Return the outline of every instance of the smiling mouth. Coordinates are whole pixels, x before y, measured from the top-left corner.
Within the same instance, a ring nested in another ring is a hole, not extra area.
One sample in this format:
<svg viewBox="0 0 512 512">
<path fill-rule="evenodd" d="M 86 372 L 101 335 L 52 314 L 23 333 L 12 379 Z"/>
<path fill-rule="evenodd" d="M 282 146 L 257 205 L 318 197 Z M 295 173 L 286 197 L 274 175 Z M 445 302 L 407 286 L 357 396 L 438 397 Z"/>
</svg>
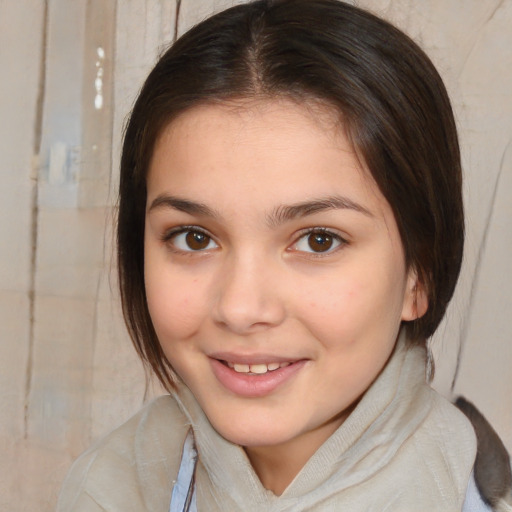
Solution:
<svg viewBox="0 0 512 512">
<path fill-rule="evenodd" d="M 307 359 L 289 359 L 285 357 L 272 356 L 271 354 L 245 355 L 222 353 L 217 353 L 210 356 L 212 370 L 219 383 L 231 393 L 237 396 L 247 398 L 261 398 L 273 393 L 280 387 L 295 377 L 307 363 Z"/>
<path fill-rule="evenodd" d="M 288 366 L 292 364 L 291 362 L 281 362 L 283 363 L 274 362 L 266 364 L 264 363 L 253 364 L 249 364 L 235 363 L 227 361 L 220 361 L 225 365 L 232 369 L 236 372 L 251 375 L 262 375 Z"/>
</svg>

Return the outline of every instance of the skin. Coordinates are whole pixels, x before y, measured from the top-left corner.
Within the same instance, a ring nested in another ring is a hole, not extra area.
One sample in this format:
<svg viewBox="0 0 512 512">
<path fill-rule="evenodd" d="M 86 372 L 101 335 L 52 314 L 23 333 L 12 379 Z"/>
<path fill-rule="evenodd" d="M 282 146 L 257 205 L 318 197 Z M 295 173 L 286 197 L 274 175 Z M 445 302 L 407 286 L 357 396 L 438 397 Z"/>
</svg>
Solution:
<svg viewBox="0 0 512 512">
<path fill-rule="evenodd" d="M 148 304 L 153 324 L 167 358 L 197 399 L 215 429 L 229 441 L 243 446 L 264 487 L 280 495 L 320 445 L 339 427 L 385 365 L 395 345 L 402 320 L 416 319 L 427 308 L 424 294 L 416 289 L 416 272 L 406 267 L 400 236 L 390 206 L 356 156 L 338 123 L 323 106 L 300 106 L 285 99 L 194 107 L 172 122 L 157 140 L 148 176 L 145 242 L 145 279 Z M 240 360 L 292 361 L 297 369 L 269 393 L 258 396 L 242 396 L 229 389 L 218 379 L 212 368 L 221 353 Z"/>
</svg>

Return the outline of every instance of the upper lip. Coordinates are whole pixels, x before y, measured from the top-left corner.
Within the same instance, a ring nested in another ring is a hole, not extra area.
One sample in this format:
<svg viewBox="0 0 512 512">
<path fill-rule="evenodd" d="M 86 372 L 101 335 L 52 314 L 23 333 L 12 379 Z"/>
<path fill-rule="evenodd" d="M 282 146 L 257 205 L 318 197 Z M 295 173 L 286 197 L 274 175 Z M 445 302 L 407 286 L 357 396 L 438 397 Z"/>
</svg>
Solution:
<svg viewBox="0 0 512 512">
<path fill-rule="evenodd" d="M 244 354 L 229 352 L 216 352 L 209 354 L 209 357 L 216 360 L 239 364 L 259 364 L 282 363 L 292 363 L 300 360 L 304 358 L 280 356 L 269 354 Z"/>
</svg>

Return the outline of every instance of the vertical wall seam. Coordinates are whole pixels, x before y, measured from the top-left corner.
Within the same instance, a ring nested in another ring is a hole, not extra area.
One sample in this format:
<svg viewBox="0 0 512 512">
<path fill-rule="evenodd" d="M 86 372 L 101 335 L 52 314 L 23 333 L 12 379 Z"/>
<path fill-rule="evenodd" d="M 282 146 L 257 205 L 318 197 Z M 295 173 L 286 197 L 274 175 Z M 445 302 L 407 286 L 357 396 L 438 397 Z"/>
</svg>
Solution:
<svg viewBox="0 0 512 512">
<path fill-rule="evenodd" d="M 473 315 L 473 309 L 475 305 L 475 301 L 476 291 L 481 278 L 482 265 L 487 246 L 487 242 L 489 234 L 491 223 L 495 215 L 496 199 L 503 172 L 506 157 L 510 149 L 512 149 L 512 138 L 506 146 L 501 159 L 499 169 L 497 174 L 491 199 L 491 205 L 485 223 L 482 240 L 477 255 L 473 277 L 471 283 L 470 294 L 465 316 L 461 326 L 456 365 L 450 391 L 453 393 L 456 385 L 459 374 L 468 333 L 470 320 Z"/>
<path fill-rule="evenodd" d="M 176 1 L 175 24 L 173 42 L 177 41 L 179 29 L 179 19 L 181 7 L 182 0 L 176 0 Z"/>
<path fill-rule="evenodd" d="M 115 76 L 117 25 L 118 25 L 117 15 L 118 11 L 116 0 L 110 0 L 113 6 L 112 25 L 105 32 L 105 38 L 110 38 L 110 46 L 103 40 L 104 47 L 110 48 L 110 65 L 106 64 L 109 71 L 106 76 L 111 85 L 109 97 L 105 104 L 110 106 L 110 138 L 109 167 L 110 169 L 107 187 L 107 204 L 104 209 L 105 213 L 104 220 L 103 240 L 102 249 L 102 258 L 103 262 L 109 261 L 108 269 L 104 264 L 102 269 L 98 274 L 94 298 L 95 302 L 93 317 L 92 344 L 92 354 L 91 358 L 92 366 L 94 368 L 98 343 L 98 327 L 101 287 L 105 272 L 107 272 L 107 277 L 110 293 L 112 296 L 111 280 L 114 244 L 110 244 L 110 255 L 107 255 L 107 233 L 112 235 L 114 225 L 113 206 L 118 200 L 112 197 L 113 192 L 112 188 L 114 165 L 113 149 L 114 133 L 115 89 Z M 92 400 L 90 405 L 91 409 L 89 416 L 89 443 L 92 439 L 93 417 Z M 94 370 L 93 370 L 92 381 L 94 384 Z"/>
<path fill-rule="evenodd" d="M 503 5 L 504 0 L 498 0 L 498 1 L 493 10 L 490 14 L 480 25 L 473 35 L 473 42 L 469 50 L 464 57 L 464 61 L 457 75 L 457 78 L 460 79 L 462 74 L 466 67 L 474 51 L 481 39 L 481 33 L 492 20 Z"/>
<path fill-rule="evenodd" d="M 28 350 L 25 374 L 24 407 L 24 438 L 28 438 L 28 422 L 30 395 L 32 386 L 35 327 L 35 299 L 37 252 L 39 211 L 38 204 L 38 191 L 40 158 L 46 78 L 47 39 L 48 33 L 48 0 L 44 0 L 41 37 L 41 50 L 39 67 L 38 88 L 34 123 L 31 178 L 32 182 L 31 198 L 30 245 L 31 252 L 30 257 L 28 298 L 29 302 L 29 321 Z"/>
<path fill-rule="evenodd" d="M 119 169 L 114 169 L 115 112 L 116 108 L 116 86 L 117 41 L 118 13 L 118 1 L 114 1 L 113 26 L 113 33 L 111 37 L 111 57 L 110 74 L 111 86 L 109 98 L 111 109 L 110 137 L 111 145 L 109 159 L 110 172 L 109 175 L 106 213 L 105 218 L 105 229 L 103 241 L 103 247 L 104 259 L 109 262 L 108 271 L 108 282 L 110 295 L 113 296 L 112 280 L 111 278 L 113 270 L 117 270 L 117 241 L 116 230 L 117 212 L 119 201 L 119 191 L 113 189 L 113 184 L 118 182 L 114 180 L 114 172 L 119 172 Z M 110 253 L 107 260 L 107 253 L 106 249 L 107 245 L 106 235 L 110 233 Z M 126 129 L 127 119 L 125 119 L 122 129 L 123 134 Z"/>
<path fill-rule="evenodd" d="M 115 87 L 117 52 L 117 46 L 118 6 L 117 1 L 114 1 L 113 25 L 112 29 L 113 33 L 111 36 L 111 54 L 110 77 L 111 82 L 110 97 L 111 112 L 110 135 L 111 144 L 110 157 L 110 170 L 108 186 L 108 198 L 111 198 L 113 177 L 114 167 L 113 169 L 114 161 L 113 152 L 114 132 L 115 102 L 116 98 L 115 93 Z M 114 205 L 117 200 L 117 198 L 114 193 Z M 112 204 L 111 199 L 108 204 Z"/>
</svg>

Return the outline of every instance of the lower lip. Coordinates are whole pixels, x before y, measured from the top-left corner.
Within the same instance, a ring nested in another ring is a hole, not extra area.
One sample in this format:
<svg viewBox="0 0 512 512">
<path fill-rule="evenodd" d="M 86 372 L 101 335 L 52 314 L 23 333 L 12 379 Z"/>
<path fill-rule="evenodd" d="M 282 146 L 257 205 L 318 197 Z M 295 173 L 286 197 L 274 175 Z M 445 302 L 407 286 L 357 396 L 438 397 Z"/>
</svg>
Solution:
<svg viewBox="0 0 512 512">
<path fill-rule="evenodd" d="M 210 359 L 214 374 L 219 382 L 228 390 L 237 395 L 245 397 L 262 397 L 270 394 L 283 384 L 293 377 L 299 370 L 303 368 L 306 362 L 305 360 L 298 361 L 277 370 L 269 371 L 264 374 L 254 374 L 238 373 L 234 369 L 230 368 L 218 360 L 214 359 Z"/>
</svg>

